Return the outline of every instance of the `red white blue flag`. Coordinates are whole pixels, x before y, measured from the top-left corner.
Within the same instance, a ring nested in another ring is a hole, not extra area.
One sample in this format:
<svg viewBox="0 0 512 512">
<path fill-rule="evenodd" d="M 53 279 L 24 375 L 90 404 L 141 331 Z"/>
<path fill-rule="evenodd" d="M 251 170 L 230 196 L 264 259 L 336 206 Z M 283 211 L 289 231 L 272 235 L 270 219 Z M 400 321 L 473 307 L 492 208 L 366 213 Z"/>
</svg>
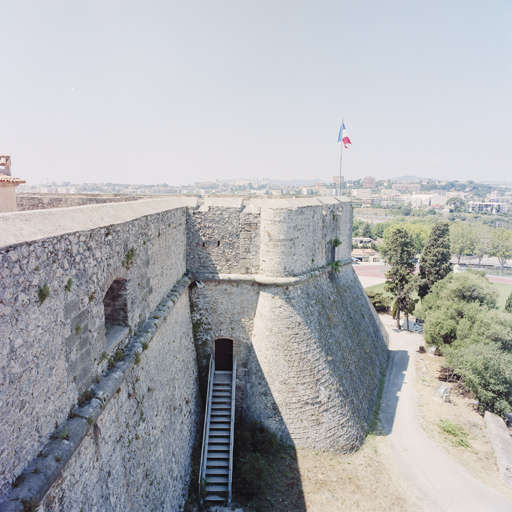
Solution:
<svg viewBox="0 0 512 512">
<path fill-rule="evenodd" d="M 347 144 L 352 144 L 348 136 L 347 135 L 345 126 L 343 122 L 339 132 L 338 141 L 336 142 L 341 142 L 344 144 L 345 148 L 347 148 Z"/>
</svg>

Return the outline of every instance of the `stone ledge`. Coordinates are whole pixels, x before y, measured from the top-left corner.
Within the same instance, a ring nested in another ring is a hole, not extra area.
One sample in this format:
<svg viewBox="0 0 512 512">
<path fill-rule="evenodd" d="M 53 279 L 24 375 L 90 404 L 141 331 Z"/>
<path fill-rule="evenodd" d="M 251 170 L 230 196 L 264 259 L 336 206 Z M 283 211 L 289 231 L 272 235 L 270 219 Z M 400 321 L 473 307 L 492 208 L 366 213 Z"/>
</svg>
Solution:
<svg viewBox="0 0 512 512">
<path fill-rule="evenodd" d="M 42 500 L 95 423 L 110 400 L 120 387 L 123 381 L 135 364 L 136 354 L 140 354 L 143 350 L 143 344 L 150 343 L 160 326 L 166 319 L 179 299 L 189 287 L 193 280 L 192 276 L 184 275 L 164 298 L 153 312 L 151 318 L 143 323 L 137 330 L 133 339 L 129 341 L 125 349 L 125 356 L 114 368 L 105 374 L 98 384 L 91 389 L 92 399 L 80 407 L 75 407 L 73 411 L 75 417 L 67 420 L 57 432 L 68 439 L 58 439 L 48 442 L 41 451 L 39 456 L 28 464 L 19 478 L 20 485 L 16 488 L 12 487 L 8 493 L 0 498 L 5 501 L 0 502 L 0 512 L 23 512 L 24 508 L 22 501 L 38 503 Z"/>
<path fill-rule="evenodd" d="M 188 197 L 174 197 L 167 198 L 140 200 L 132 202 L 101 204 L 64 208 L 5 213 L 0 215 L 0 248 L 26 242 L 33 241 L 60 235 L 93 229 L 126 222 L 142 217 L 159 213 L 169 210 L 190 206 L 195 206 L 197 199 Z"/>
<path fill-rule="evenodd" d="M 260 274 L 224 274 L 202 273 L 194 273 L 195 281 L 201 281 L 210 282 L 208 281 L 225 282 L 252 283 L 268 286 L 288 286 L 302 283 L 332 270 L 329 264 L 306 273 L 295 276 L 285 277 L 279 277 L 267 276 Z M 352 263 L 352 259 L 348 259 L 341 262 L 340 268 Z"/>
<path fill-rule="evenodd" d="M 488 434 L 492 444 L 496 457 L 499 470 L 503 481 L 508 487 L 512 487 L 512 439 L 505 424 L 501 418 L 495 414 L 486 411 L 484 417 L 488 431 Z"/>
</svg>

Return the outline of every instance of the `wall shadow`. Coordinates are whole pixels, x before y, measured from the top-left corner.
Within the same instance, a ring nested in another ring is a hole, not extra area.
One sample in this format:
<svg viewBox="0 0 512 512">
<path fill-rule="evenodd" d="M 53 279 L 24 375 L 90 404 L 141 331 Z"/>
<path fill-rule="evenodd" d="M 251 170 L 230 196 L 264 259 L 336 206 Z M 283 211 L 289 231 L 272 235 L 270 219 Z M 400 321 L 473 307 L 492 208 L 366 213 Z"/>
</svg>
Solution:
<svg viewBox="0 0 512 512">
<path fill-rule="evenodd" d="M 405 373 L 408 367 L 410 358 L 407 350 L 389 350 L 388 366 L 386 372 L 386 376 L 381 400 L 380 409 L 381 427 L 382 431 L 379 435 L 389 435 L 392 430 L 396 414 L 397 407 L 399 399 L 399 393 L 402 388 L 405 378 Z"/>
<path fill-rule="evenodd" d="M 259 403 L 264 403 L 267 414 L 263 417 L 272 418 L 272 423 L 280 426 L 279 430 L 280 434 L 269 434 L 278 440 L 274 447 L 268 441 L 268 435 L 259 435 L 254 420 L 243 407 L 237 412 L 236 421 L 238 438 L 235 438 L 235 456 L 234 477 L 242 475 L 242 480 L 237 484 L 233 483 L 235 503 L 245 504 L 251 510 L 266 512 L 274 511 L 279 512 L 306 512 L 306 506 L 296 449 L 276 403 L 253 348 L 251 344 L 246 387 L 251 386 L 251 382 L 258 381 Z M 252 453 L 260 453 L 265 462 L 266 470 L 261 494 L 251 499 L 244 498 L 244 478 L 243 473 L 248 470 L 244 465 L 246 445 L 249 441 L 251 445 Z M 261 428 L 264 424 L 258 423 Z M 272 431 L 267 429 L 267 434 Z"/>
<path fill-rule="evenodd" d="M 287 512 L 291 511 L 306 512 L 306 507 L 296 448 L 291 442 L 291 438 L 258 360 L 250 340 L 251 334 L 239 323 L 238 336 L 225 324 L 208 323 L 205 319 L 195 324 L 194 337 L 198 367 L 199 388 L 202 404 L 198 434 L 199 446 L 202 442 L 204 425 L 205 401 L 208 383 L 208 363 L 214 339 L 221 337 L 234 339 L 238 354 L 234 449 L 233 495 L 233 503 L 246 510 L 262 512 Z M 196 294 L 203 290 L 192 287 L 191 294 L 191 308 L 194 312 L 193 317 L 203 317 L 213 304 L 198 304 Z M 257 415 L 251 416 L 246 410 L 246 400 L 255 400 L 265 409 L 259 410 Z M 258 417 L 271 418 L 271 424 L 264 425 L 266 430 L 262 430 L 263 424 L 255 421 Z M 274 434 L 270 433 L 277 425 L 279 433 L 278 441 L 269 442 L 269 438 L 274 440 Z M 189 488 L 194 492 L 197 485 L 197 476 Z M 260 460 L 265 468 L 262 476 L 259 472 Z M 227 312 L 217 309 L 218 316 L 222 317 Z M 223 302 L 224 307 L 230 306 Z"/>
</svg>

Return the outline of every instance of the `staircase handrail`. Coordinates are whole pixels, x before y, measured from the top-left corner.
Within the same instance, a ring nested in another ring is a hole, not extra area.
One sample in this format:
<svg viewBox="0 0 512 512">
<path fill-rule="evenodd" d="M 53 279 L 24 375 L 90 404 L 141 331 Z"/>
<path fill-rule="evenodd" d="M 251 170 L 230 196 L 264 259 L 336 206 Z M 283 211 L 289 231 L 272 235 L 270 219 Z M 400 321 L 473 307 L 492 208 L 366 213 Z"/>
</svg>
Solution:
<svg viewBox="0 0 512 512">
<path fill-rule="evenodd" d="M 210 423 L 210 414 L 211 402 L 213 387 L 213 383 L 215 371 L 215 361 L 213 355 L 211 355 L 209 366 L 208 383 L 204 424 L 202 448 L 201 455 L 201 461 L 198 486 L 199 486 L 199 495 L 202 503 L 201 486 L 206 474 L 206 464 L 208 445 L 208 435 Z"/>
<path fill-rule="evenodd" d="M 236 375 L 237 359 L 237 355 L 235 355 L 233 360 L 232 379 L 231 402 L 231 414 L 230 437 L 229 466 L 228 494 L 228 504 L 232 503 L 231 502 L 232 494 L 232 483 L 233 461 L 234 430 L 235 406 Z"/>
</svg>

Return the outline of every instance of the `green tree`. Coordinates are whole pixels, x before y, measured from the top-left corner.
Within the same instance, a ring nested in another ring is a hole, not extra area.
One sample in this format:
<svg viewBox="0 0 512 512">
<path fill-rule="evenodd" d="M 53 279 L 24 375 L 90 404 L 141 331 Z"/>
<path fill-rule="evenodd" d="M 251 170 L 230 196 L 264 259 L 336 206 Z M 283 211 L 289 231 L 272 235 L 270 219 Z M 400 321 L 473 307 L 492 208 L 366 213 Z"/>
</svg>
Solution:
<svg viewBox="0 0 512 512">
<path fill-rule="evenodd" d="M 422 299 L 422 311 L 425 321 L 424 331 L 426 341 L 431 344 L 438 345 L 447 345 L 459 339 L 464 340 L 470 339 L 479 314 L 489 314 L 489 310 L 496 309 L 497 305 L 497 292 L 482 272 L 467 272 L 455 274 L 451 273 L 444 279 L 434 284 L 429 294 Z"/>
<path fill-rule="evenodd" d="M 371 238 L 373 238 L 372 226 L 371 225 L 369 222 L 365 222 L 360 230 L 361 234 L 362 237 Z"/>
<path fill-rule="evenodd" d="M 503 269 L 507 260 L 512 258 L 512 232 L 505 228 L 500 228 L 492 230 L 490 241 L 490 255 L 498 258 L 500 265 L 500 269 Z"/>
<path fill-rule="evenodd" d="M 474 225 L 475 255 L 478 259 L 478 266 L 480 267 L 482 259 L 490 252 L 490 229 L 482 224 Z"/>
<path fill-rule="evenodd" d="M 400 313 L 409 302 L 411 290 L 409 285 L 415 268 L 415 253 L 413 243 L 411 238 L 407 231 L 402 227 L 398 226 L 392 230 L 388 239 L 385 244 L 385 262 L 392 267 L 386 274 L 385 290 L 390 292 L 394 295 L 396 303 L 396 314 L 397 328 L 400 329 Z"/>
<path fill-rule="evenodd" d="M 401 213 L 406 216 L 408 216 L 411 214 L 412 210 L 412 205 L 409 203 L 408 203 L 402 207 Z"/>
<path fill-rule="evenodd" d="M 417 304 L 420 298 L 413 298 L 413 294 L 417 287 L 417 276 L 412 275 L 410 280 L 404 291 L 402 302 L 402 310 L 406 319 L 406 328 L 409 332 L 409 316 L 413 314 L 415 310 Z"/>
<path fill-rule="evenodd" d="M 465 200 L 461 197 L 451 197 L 451 198 L 447 200 L 446 204 L 451 207 L 450 208 L 450 212 L 451 211 L 458 213 L 467 212 L 468 210 L 468 204 L 466 200 Z"/>
<path fill-rule="evenodd" d="M 451 347 L 446 352 L 447 361 L 456 374 L 460 375 L 469 389 L 473 391 L 478 401 L 478 408 L 482 411 L 489 410 L 499 414 L 510 411 L 512 391 L 512 354 L 503 351 L 494 343 L 474 343 L 457 347 Z"/>
<path fill-rule="evenodd" d="M 384 233 L 387 228 L 394 223 L 390 222 L 378 222 L 380 223 L 376 223 L 373 227 L 373 234 L 375 238 L 383 238 Z"/>
<path fill-rule="evenodd" d="M 418 289 L 418 294 L 420 298 L 426 297 L 433 284 L 447 276 L 452 270 L 452 266 L 450 262 L 451 257 L 449 235 L 449 225 L 445 222 L 439 222 L 433 227 L 427 240 L 420 259 L 419 268 L 419 273 L 420 281 Z"/>
<path fill-rule="evenodd" d="M 506 301 L 504 309 L 505 312 L 512 313 L 512 292 L 511 292 Z"/>
<path fill-rule="evenodd" d="M 473 254 L 475 249 L 475 239 L 473 229 L 473 227 L 469 224 L 459 222 L 451 225 L 450 232 L 450 241 L 451 253 L 457 257 L 457 263 L 460 264 L 460 258 L 464 255 Z"/>
<path fill-rule="evenodd" d="M 420 254 L 423 250 L 433 225 L 422 220 L 415 220 L 411 222 L 408 222 L 405 226 L 405 228 L 411 237 L 414 246 L 415 254 Z"/>
</svg>

